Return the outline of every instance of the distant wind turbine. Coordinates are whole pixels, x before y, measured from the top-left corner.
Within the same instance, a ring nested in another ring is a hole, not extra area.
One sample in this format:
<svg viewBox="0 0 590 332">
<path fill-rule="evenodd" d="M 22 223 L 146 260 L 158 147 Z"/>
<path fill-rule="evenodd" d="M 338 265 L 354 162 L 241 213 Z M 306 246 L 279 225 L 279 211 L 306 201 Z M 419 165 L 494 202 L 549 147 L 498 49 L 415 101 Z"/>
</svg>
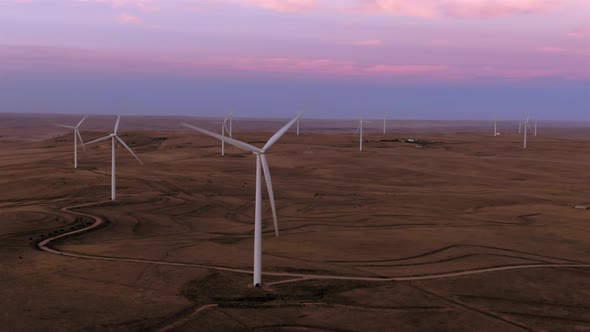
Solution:
<svg viewBox="0 0 590 332">
<path fill-rule="evenodd" d="M 56 124 L 56 126 L 62 127 L 75 130 L 74 131 L 74 168 L 77 169 L 78 167 L 78 162 L 77 158 L 78 150 L 77 144 L 79 139 L 80 142 L 85 152 L 85 146 L 79 131 L 79 128 L 84 121 L 88 116 L 87 114 L 76 126 L 71 126 L 59 124 Z"/>
<path fill-rule="evenodd" d="M 357 134 L 361 135 L 359 137 L 359 151 L 363 152 L 363 128 L 364 123 L 370 123 L 370 121 L 365 121 L 361 119 L 359 120 L 359 124 L 356 131 L 355 132 L 354 136 L 356 136 Z"/>
<path fill-rule="evenodd" d="M 229 122 L 229 128 L 225 127 L 228 129 L 229 137 L 232 138 L 233 136 L 233 130 L 232 126 L 233 118 L 233 111 L 228 114 L 229 115 L 225 118 L 224 122 L 230 121 Z"/>
<path fill-rule="evenodd" d="M 232 113 L 229 113 L 224 119 L 224 121 L 220 122 L 213 122 L 211 123 L 221 125 L 221 136 L 225 137 L 225 133 L 227 132 L 230 138 L 232 137 L 231 130 L 231 121 Z M 221 139 L 221 155 L 224 156 L 225 154 L 225 141 Z M 229 120 L 229 129 L 227 125 Z"/>
<path fill-rule="evenodd" d="M 385 113 L 384 115 L 383 126 L 383 133 L 385 136 L 386 132 L 386 127 L 387 115 L 389 114 Z"/>
<path fill-rule="evenodd" d="M 256 157 L 256 185 L 255 208 L 254 256 L 253 286 L 258 287 L 262 285 L 261 277 L 262 254 L 262 203 L 261 180 L 261 168 L 264 173 L 264 175 L 273 216 L 275 234 L 278 238 L 278 225 L 271 179 L 268 165 L 265 154 L 272 145 L 277 142 L 302 115 L 300 112 L 296 117 L 291 120 L 271 137 L 264 146 L 263 148 L 259 148 L 244 142 L 233 139 L 184 123 L 182 124 L 189 128 L 193 129 L 202 133 L 226 142 L 239 148 L 253 153 Z"/>
<path fill-rule="evenodd" d="M 111 186 L 111 200 L 114 201 L 116 200 L 116 140 L 124 147 L 128 150 L 130 154 L 138 160 L 141 165 L 143 165 L 143 163 L 139 158 L 129 147 L 117 134 L 120 122 L 120 116 L 118 116 L 116 122 L 115 127 L 113 133 L 104 137 L 96 139 L 86 144 L 92 144 L 96 143 L 110 139 L 112 140 L 112 163 Z"/>
<path fill-rule="evenodd" d="M 525 121 L 523 123 L 524 136 L 523 141 L 523 149 L 526 149 L 527 147 L 527 130 L 529 126 L 529 118 L 527 117 Z"/>
<path fill-rule="evenodd" d="M 498 136 L 497 127 L 497 119 L 495 116 L 494 121 L 494 136 Z"/>
</svg>

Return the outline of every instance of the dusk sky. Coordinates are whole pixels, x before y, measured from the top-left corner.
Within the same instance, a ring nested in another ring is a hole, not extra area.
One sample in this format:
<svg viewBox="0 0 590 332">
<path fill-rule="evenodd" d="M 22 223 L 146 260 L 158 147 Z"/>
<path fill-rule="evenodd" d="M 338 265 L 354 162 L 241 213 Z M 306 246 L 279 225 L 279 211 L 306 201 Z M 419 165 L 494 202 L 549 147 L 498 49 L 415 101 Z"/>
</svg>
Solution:
<svg viewBox="0 0 590 332">
<path fill-rule="evenodd" d="M 309 117 L 380 117 L 387 111 L 391 118 L 414 119 L 487 119 L 494 116 L 517 119 L 526 115 L 541 119 L 590 120 L 590 0 L 584 0 L 180 0 L 0 0 L 0 112 L 29 112 L 220 115 L 232 110 L 239 116 L 286 116 L 305 108 Z"/>
</svg>

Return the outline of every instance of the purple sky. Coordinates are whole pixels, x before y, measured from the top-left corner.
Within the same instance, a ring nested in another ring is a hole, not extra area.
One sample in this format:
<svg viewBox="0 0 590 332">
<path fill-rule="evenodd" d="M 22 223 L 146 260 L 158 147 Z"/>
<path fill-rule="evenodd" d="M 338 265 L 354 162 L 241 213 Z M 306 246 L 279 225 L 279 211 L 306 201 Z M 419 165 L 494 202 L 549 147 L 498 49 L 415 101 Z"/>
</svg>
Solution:
<svg viewBox="0 0 590 332">
<path fill-rule="evenodd" d="M 219 115 L 231 108 L 244 116 L 287 115 L 306 105 L 314 117 L 356 117 L 361 113 L 368 117 L 390 112 L 392 118 L 476 119 L 489 118 L 491 113 L 507 118 L 518 118 L 526 114 L 543 119 L 590 119 L 590 0 L 208 0 L 0 0 L 0 112 L 34 112 L 172 114 Z"/>
</svg>

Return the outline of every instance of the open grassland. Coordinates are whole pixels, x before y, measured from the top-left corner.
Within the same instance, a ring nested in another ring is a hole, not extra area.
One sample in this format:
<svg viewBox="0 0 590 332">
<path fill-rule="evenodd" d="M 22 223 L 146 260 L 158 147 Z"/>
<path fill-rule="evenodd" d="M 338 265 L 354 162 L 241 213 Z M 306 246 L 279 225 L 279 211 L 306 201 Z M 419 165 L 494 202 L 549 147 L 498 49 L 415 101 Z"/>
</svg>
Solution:
<svg viewBox="0 0 590 332">
<path fill-rule="evenodd" d="M 118 202 L 110 203 L 110 143 L 91 146 L 79 154 L 79 169 L 72 168 L 73 136 L 56 128 L 25 126 L 26 134 L 11 129 L 0 140 L 0 299 L 0 321 L 7 330 L 143 330 L 218 331 L 225 330 L 396 331 L 590 331 L 590 268 L 565 266 L 590 264 L 590 210 L 573 209 L 574 205 L 590 203 L 590 134 L 587 129 L 553 128 L 529 140 L 528 150 L 521 150 L 521 137 L 510 133 L 494 138 L 487 132 L 403 129 L 384 135 L 367 129 L 365 151 L 358 153 L 358 142 L 343 130 L 318 130 L 298 137 L 287 133 L 268 153 L 279 218 L 280 238 L 274 237 L 270 207 L 264 194 L 263 257 L 264 289 L 249 288 L 252 268 L 255 162 L 253 155 L 226 146 L 226 157 L 220 157 L 220 143 L 195 132 L 169 129 L 151 130 L 125 127 L 133 118 L 122 119 L 121 136 L 140 156 L 146 165 L 142 167 L 119 146 L 118 151 Z M 97 217 L 103 221 L 100 227 L 52 242 L 51 248 L 81 257 L 46 253 L 35 249 L 38 241 L 92 226 Z M 273 134 L 269 131 L 236 130 L 235 138 L 260 146 Z M 446 274 L 490 269 L 551 264 L 563 267 L 524 268 L 442 277 Z M 105 124 L 105 131 L 81 130 L 86 140 L 104 135 L 110 127 Z M 419 138 L 420 144 L 395 141 L 407 138 Z M 385 281 L 392 277 L 409 279 L 405 281 Z M 460 128 L 461 123 L 439 127 Z"/>
</svg>

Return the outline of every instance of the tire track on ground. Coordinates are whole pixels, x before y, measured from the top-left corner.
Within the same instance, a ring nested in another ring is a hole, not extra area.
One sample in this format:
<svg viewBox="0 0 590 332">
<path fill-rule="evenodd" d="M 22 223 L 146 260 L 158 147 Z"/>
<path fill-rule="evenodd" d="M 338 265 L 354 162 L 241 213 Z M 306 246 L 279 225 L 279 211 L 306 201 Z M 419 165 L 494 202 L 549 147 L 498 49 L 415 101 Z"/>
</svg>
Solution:
<svg viewBox="0 0 590 332">
<path fill-rule="evenodd" d="M 105 222 L 103 218 L 87 213 L 72 211 L 74 209 L 106 203 L 112 203 L 109 201 L 103 202 L 82 204 L 63 208 L 60 210 L 66 213 L 75 214 L 95 219 L 94 223 L 84 228 L 60 234 L 46 239 L 38 243 L 38 248 L 43 251 L 54 254 L 74 258 L 105 261 L 109 261 L 176 266 L 210 269 L 214 270 L 245 274 L 252 274 L 251 270 L 221 266 L 191 263 L 162 261 L 156 260 L 93 255 L 63 251 L 51 247 L 50 244 L 54 241 L 75 235 L 87 232 L 100 226 Z M 565 267 L 590 268 L 590 264 L 544 264 L 524 264 L 508 265 L 464 270 L 430 274 L 405 276 L 383 277 L 370 277 L 299 273 L 287 272 L 263 272 L 263 275 L 300 278 L 292 281 L 312 279 L 321 280 L 338 280 L 361 281 L 387 282 L 396 281 L 409 281 L 428 280 L 463 276 L 502 271 L 525 269 L 552 268 Z"/>
</svg>

